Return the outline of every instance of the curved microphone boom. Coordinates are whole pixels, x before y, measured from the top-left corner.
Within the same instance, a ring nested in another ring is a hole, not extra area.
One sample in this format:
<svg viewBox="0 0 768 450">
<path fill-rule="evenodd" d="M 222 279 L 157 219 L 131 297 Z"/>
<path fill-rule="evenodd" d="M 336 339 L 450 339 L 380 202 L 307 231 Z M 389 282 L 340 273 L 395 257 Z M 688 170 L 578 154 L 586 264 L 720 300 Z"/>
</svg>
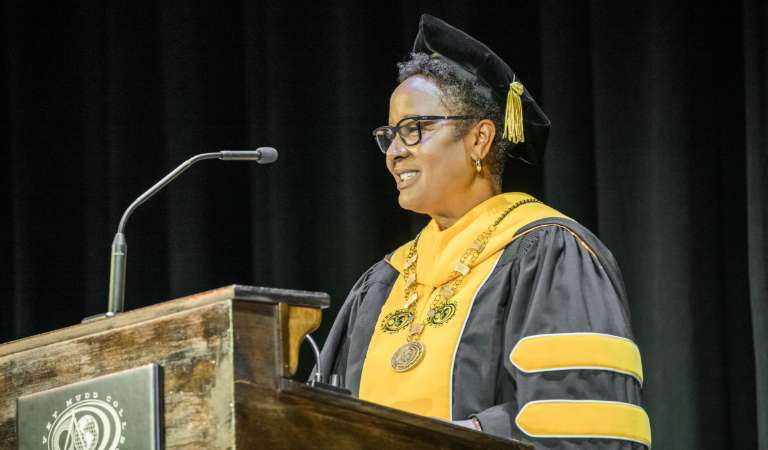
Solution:
<svg viewBox="0 0 768 450">
<path fill-rule="evenodd" d="M 255 150 L 225 150 L 218 152 L 204 153 L 193 156 L 181 164 L 138 197 L 125 211 L 119 223 L 112 245 L 109 290 L 109 310 L 105 315 L 93 316 L 96 318 L 105 316 L 110 317 L 122 312 L 124 308 L 125 275 L 127 251 L 127 244 L 124 233 L 125 227 L 128 219 L 135 209 L 150 198 L 195 163 L 207 159 L 217 159 L 233 161 L 254 161 L 260 164 L 268 164 L 277 160 L 278 152 L 272 147 L 262 147 Z"/>
</svg>

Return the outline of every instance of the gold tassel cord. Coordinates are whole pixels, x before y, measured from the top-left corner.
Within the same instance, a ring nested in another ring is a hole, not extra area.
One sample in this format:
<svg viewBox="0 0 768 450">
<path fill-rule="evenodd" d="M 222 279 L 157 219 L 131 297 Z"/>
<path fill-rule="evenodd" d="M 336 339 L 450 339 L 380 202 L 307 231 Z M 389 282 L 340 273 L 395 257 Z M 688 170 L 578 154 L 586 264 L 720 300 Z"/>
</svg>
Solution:
<svg viewBox="0 0 768 450">
<path fill-rule="evenodd" d="M 502 137 L 516 143 L 524 142 L 524 130 L 523 119 L 522 102 L 521 97 L 524 92 L 524 86 L 519 82 L 515 81 L 510 84 L 507 98 L 505 115 L 504 130 Z"/>
</svg>

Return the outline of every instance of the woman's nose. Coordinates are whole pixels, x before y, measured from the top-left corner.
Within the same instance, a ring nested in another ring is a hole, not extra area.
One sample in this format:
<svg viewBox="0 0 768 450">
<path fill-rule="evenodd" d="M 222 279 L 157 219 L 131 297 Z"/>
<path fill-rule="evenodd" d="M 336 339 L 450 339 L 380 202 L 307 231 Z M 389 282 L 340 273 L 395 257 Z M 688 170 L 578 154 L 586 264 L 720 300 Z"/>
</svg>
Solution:
<svg viewBox="0 0 768 450">
<path fill-rule="evenodd" d="M 394 139 L 388 148 L 387 151 L 388 156 L 395 158 L 404 157 L 410 154 L 410 152 L 406 146 L 402 142 L 400 139 Z"/>
</svg>

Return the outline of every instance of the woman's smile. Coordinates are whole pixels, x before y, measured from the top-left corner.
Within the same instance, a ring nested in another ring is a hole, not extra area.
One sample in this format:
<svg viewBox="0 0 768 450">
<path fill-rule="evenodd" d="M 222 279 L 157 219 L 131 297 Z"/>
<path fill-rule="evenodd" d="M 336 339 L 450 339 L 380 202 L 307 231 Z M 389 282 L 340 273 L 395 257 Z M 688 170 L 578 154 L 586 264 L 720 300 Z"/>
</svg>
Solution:
<svg viewBox="0 0 768 450">
<path fill-rule="evenodd" d="M 398 190 L 402 190 L 407 188 L 411 186 L 417 182 L 419 178 L 420 171 L 413 169 L 404 169 L 395 168 L 395 177 Z"/>
</svg>

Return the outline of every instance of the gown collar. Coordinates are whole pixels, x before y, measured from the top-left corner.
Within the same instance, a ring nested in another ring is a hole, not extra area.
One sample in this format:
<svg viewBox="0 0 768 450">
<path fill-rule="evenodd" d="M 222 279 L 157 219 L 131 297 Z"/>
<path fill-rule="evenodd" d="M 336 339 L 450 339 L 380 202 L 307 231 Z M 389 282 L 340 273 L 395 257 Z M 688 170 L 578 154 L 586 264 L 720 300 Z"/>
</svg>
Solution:
<svg viewBox="0 0 768 450">
<path fill-rule="evenodd" d="M 451 226 L 441 231 L 436 222 L 432 219 L 422 231 L 417 248 L 418 257 L 416 274 L 418 283 L 436 287 L 448 282 L 454 275 L 453 269 L 463 254 L 482 233 L 509 207 L 522 200 L 533 197 L 528 194 L 517 192 L 496 195 L 475 206 Z M 548 217 L 563 217 L 557 211 L 540 203 L 528 203 L 517 207 L 500 223 L 481 254 L 472 266 L 479 264 L 505 247 L 513 240 L 518 230 L 533 221 Z M 403 269 L 405 257 L 411 244 L 409 241 L 396 251 L 390 262 L 393 267 L 399 271 Z"/>
</svg>

